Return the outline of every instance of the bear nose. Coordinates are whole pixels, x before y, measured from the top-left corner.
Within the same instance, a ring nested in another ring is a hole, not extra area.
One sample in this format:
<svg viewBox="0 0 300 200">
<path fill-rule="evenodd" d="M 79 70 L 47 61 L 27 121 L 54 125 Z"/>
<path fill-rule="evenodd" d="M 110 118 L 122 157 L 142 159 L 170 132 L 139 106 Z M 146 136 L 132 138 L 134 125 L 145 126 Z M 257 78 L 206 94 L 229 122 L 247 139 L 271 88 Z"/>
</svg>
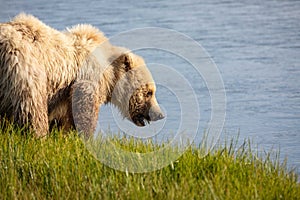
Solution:
<svg viewBox="0 0 300 200">
<path fill-rule="evenodd" d="M 163 113 L 159 112 L 160 113 L 150 113 L 150 117 L 151 121 L 155 121 L 163 119 L 165 117 Z"/>
<path fill-rule="evenodd" d="M 158 105 L 154 106 L 152 106 L 149 111 L 150 122 L 151 121 L 155 121 L 163 119 L 165 117 L 163 113 Z"/>
<path fill-rule="evenodd" d="M 165 117 L 163 113 L 159 113 L 157 119 L 157 120 L 161 120 L 161 119 L 165 118 Z"/>
</svg>

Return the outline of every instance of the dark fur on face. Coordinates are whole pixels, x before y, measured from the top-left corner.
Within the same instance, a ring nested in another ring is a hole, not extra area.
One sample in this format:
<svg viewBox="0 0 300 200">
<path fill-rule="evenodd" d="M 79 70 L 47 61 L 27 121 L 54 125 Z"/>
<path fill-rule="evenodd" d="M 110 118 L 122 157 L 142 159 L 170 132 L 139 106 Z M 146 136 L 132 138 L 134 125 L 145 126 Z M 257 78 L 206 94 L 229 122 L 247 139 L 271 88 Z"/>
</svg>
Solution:
<svg viewBox="0 0 300 200">
<path fill-rule="evenodd" d="M 142 86 L 138 89 L 135 92 L 131 97 L 129 101 L 129 113 L 132 121 L 138 126 L 145 126 L 145 122 L 146 122 L 150 123 L 151 119 L 150 118 L 149 111 L 151 107 L 151 100 L 153 96 L 153 90 L 149 88 L 148 84 Z"/>
</svg>

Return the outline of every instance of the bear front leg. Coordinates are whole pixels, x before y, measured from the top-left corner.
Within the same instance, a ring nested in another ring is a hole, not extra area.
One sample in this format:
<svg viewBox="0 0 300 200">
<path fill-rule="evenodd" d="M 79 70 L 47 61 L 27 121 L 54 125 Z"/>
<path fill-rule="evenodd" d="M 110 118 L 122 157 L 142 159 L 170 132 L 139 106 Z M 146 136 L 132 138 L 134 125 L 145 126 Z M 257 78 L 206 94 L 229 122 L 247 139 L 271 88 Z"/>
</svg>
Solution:
<svg viewBox="0 0 300 200">
<path fill-rule="evenodd" d="M 85 138 L 88 138 L 92 136 L 96 128 L 98 118 L 98 114 L 100 103 L 98 100 L 98 97 L 96 88 L 95 84 L 94 84 L 89 81 L 79 81 L 75 83 L 74 84 L 72 88 L 72 109 L 73 117 L 76 129 L 80 134 L 84 134 Z"/>
</svg>

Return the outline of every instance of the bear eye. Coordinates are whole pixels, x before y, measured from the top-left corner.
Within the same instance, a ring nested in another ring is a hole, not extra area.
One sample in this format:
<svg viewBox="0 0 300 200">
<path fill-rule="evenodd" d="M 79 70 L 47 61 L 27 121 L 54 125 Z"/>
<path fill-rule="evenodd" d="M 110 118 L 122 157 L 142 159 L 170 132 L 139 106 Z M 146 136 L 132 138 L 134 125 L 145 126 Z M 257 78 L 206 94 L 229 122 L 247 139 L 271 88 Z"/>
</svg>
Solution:
<svg viewBox="0 0 300 200">
<path fill-rule="evenodd" d="M 151 97 L 153 94 L 153 92 L 152 91 L 148 91 L 146 95 L 147 97 Z"/>
</svg>

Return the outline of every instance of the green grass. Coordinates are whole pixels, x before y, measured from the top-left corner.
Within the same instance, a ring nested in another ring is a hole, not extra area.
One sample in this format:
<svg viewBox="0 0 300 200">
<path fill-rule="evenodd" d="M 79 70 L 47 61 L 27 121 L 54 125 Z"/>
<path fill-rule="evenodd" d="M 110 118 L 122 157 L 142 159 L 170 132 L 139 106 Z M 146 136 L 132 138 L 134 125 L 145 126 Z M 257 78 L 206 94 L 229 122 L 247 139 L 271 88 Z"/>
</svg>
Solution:
<svg viewBox="0 0 300 200">
<path fill-rule="evenodd" d="M 203 157 L 203 149 L 196 147 L 189 147 L 184 154 L 170 165 L 162 169 L 147 173 L 127 173 L 115 170 L 104 165 L 92 156 L 87 150 L 81 139 L 74 132 L 66 136 L 59 132 L 55 132 L 45 139 L 36 139 L 28 135 L 22 134 L 23 130 L 4 124 L 0 129 L 0 199 L 132 199 L 300 199 L 300 186 L 297 180 L 297 175 L 283 164 L 278 161 L 278 157 L 267 154 L 261 157 L 251 149 L 250 144 L 247 142 L 238 149 L 234 144 L 235 139 L 224 147 L 219 146 L 214 151 Z M 126 138 L 115 138 L 109 140 L 125 150 L 137 152 L 147 152 L 159 149 L 161 147 L 150 142 L 141 142 Z"/>
</svg>

